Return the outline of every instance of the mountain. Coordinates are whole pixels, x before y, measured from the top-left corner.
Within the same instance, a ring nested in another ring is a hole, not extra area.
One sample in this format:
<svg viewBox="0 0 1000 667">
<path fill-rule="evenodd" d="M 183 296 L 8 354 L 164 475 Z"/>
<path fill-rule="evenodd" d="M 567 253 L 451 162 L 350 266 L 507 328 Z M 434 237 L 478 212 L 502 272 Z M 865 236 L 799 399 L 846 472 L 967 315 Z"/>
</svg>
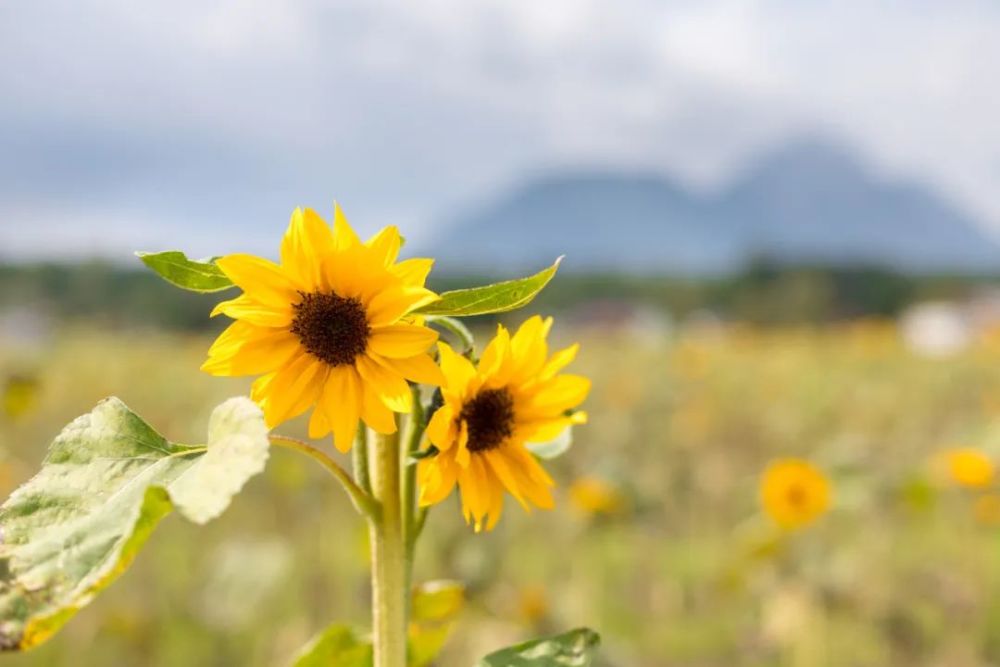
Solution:
<svg viewBox="0 0 1000 667">
<path fill-rule="evenodd" d="M 495 201 L 454 218 L 440 241 L 431 248 L 441 270 L 492 273 L 540 266 L 565 253 L 571 269 L 634 273 L 711 274 L 737 270 L 757 256 L 790 263 L 815 261 L 833 264 L 878 264 L 911 272 L 1000 270 L 1000 245 L 953 205 L 918 184 L 888 181 L 874 177 L 854 156 L 824 141 L 808 139 L 794 142 L 753 160 L 737 179 L 719 191 L 701 196 L 660 175 L 598 171 L 550 174 L 527 183 Z"/>
</svg>

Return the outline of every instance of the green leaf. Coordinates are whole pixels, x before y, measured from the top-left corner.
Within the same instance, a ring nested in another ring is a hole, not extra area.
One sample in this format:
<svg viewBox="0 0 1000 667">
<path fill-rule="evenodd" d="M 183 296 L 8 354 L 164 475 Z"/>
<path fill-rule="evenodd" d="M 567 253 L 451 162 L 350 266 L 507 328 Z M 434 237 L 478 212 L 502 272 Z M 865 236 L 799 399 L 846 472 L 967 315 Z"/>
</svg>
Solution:
<svg viewBox="0 0 1000 667">
<path fill-rule="evenodd" d="M 536 456 L 542 459 L 548 460 L 556 458 L 568 451 L 572 445 L 572 427 L 567 427 L 554 439 L 546 442 L 536 443 L 526 443 L 525 447 Z"/>
<path fill-rule="evenodd" d="M 601 644 L 598 633 L 586 628 L 579 628 L 557 636 L 525 642 L 490 654 L 478 662 L 476 667 L 586 667 L 590 665 L 595 649 Z"/>
<path fill-rule="evenodd" d="M 373 663 L 373 652 L 371 640 L 349 626 L 337 624 L 329 627 L 310 641 L 293 660 L 292 667 L 330 667 L 335 665 L 339 667 L 371 667 Z"/>
<path fill-rule="evenodd" d="M 177 498 L 184 499 L 183 513 L 199 521 L 218 514 L 232 495 L 258 467 L 239 460 L 249 450 L 251 458 L 259 462 L 258 443 L 251 445 L 246 439 L 259 439 L 264 420 L 258 408 L 245 398 L 228 400 L 212 414 L 209 451 L 229 452 L 232 474 L 219 473 L 218 454 L 208 458 L 205 447 L 184 446 L 166 440 L 116 398 L 109 398 L 68 425 L 53 442 L 40 472 L 13 493 L 0 510 L 0 649 L 24 650 L 42 643 L 124 571 L 160 520 L 170 512 Z M 207 493 L 196 492 L 187 475 L 195 480 L 210 481 L 223 488 Z"/>
<path fill-rule="evenodd" d="M 408 647 L 410 667 L 426 667 L 437 657 L 449 636 L 454 622 L 465 605 L 465 586 L 459 582 L 448 580 L 426 582 L 416 587 L 412 597 L 412 622 L 409 629 Z"/>
<path fill-rule="evenodd" d="M 480 287 L 443 292 L 440 299 L 417 310 L 419 314 L 462 317 L 506 312 L 518 309 L 530 303 L 555 275 L 562 260 L 561 256 L 551 266 L 536 274 L 525 278 L 502 282 Z"/>
<path fill-rule="evenodd" d="M 143 263 L 164 279 L 174 285 L 187 290 L 205 293 L 221 291 L 233 287 L 233 283 L 215 263 L 216 257 L 197 260 L 188 259 L 182 251 L 165 251 L 156 253 L 142 252 L 135 253 Z"/>
<path fill-rule="evenodd" d="M 439 622 L 451 620 L 460 613 L 464 606 L 465 600 L 465 587 L 461 582 L 450 580 L 436 580 L 423 583 L 416 587 L 412 596 L 412 617 L 415 622 Z"/>
<path fill-rule="evenodd" d="M 263 471 L 269 454 L 268 430 L 259 407 L 250 399 L 240 397 L 227 400 L 213 411 L 209 422 L 207 451 L 195 466 L 171 485 L 170 494 L 177 509 L 194 523 L 203 524 L 219 516 L 228 506 L 233 496 L 237 494 L 248 479 Z"/>
</svg>

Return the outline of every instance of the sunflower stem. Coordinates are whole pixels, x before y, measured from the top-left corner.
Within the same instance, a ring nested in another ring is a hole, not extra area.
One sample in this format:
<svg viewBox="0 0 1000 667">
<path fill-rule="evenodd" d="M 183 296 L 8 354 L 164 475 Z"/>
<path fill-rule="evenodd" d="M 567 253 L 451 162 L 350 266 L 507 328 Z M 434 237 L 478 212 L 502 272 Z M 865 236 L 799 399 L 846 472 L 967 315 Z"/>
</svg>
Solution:
<svg viewBox="0 0 1000 667">
<path fill-rule="evenodd" d="M 370 519 L 376 519 L 379 514 L 379 507 L 373 498 L 356 484 L 345 470 L 324 452 L 303 441 L 290 437 L 271 433 L 269 437 L 271 444 L 299 452 L 310 457 L 321 465 L 338 480 L 352 501 L 358 511 Z"/>
<path fill-rule="evenodd" d="M 367 427 L 363 421 L 359 421 L 358 429 L 352 453 L 352 459 L 354 478 L 355 481 L 366 493 L 371 494 L 372 490 L 369 468 L 369 452 L 368 441 L 369 439 Z"/>
<path fill-rule="evenodd" d="M 416 515 L 414 530 L 412 535 L 412 539 L 415 545 L 415 543 L 422 533 L 429 511 L 429 507 L 420 507 Z"/>
<path fill-rule="evenodd" d="M 373 488 L 376 500 L 380 503 L 382 511 L 378 519 L 370 521 L 370 538 L 371 542 L 374 667 L 406 667 L 406 624 L 408 601 L 406 552 L 401 492 L 401 465 L 402 455 L 398 431 L 392 434 L 380 435 L 376 438 L 373 460 Z"/>
<path fill-rule="evenodd" d="M 469 329 L 461 322 L 457 319 L 445 316 L 426 316 L 426 323 L 437 326 L 447 331 L 456 337 L 461 343 L 463 347 L 463 352 L 467 350 L 473 350 L 475 346 L 473 336 Z"/>
<path fill-rule="evenodd" d="M 411 387 L 413 407 L 408 419 L 408 429 L 404 454 L 405 465 L 403 478 L 402 501 L 404 536 L 406 563 L 406 585 L 408 591 L 411 587 L 414 556 L 417 534 L 416 479 L 417 464 L 410 461 L 410 456 L 418 450 L 425 429 L 424 418 L 424 413 L 419 385 L 415 385 Z"/>
</svg>

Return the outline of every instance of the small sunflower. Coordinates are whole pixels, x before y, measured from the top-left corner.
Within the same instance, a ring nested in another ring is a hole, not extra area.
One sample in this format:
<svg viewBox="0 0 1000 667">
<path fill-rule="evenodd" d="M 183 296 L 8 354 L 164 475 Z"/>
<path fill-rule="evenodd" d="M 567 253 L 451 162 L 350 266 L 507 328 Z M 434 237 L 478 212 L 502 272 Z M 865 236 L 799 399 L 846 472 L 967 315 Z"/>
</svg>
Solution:
<svg viewBox="0 0 1000 667">
<path fill-rule="evenodd" d="M 448 497 L 457 482 L 460 489 L 464 516 L 479 531 L 487 517 L 486 529 L 492 529 L 501 515 L 505 488 L 527 510 L 532 505 L 547 509 L 554 506 L 550 488 L 555 484 L 524 444 L 552 440 L 570 425 L 586 422 L 585 412 L 572 412 L 586 397 L 591 386 L 588 378 L 559 372 L 574 359 L 579 345 L 570 346 L 549 357 L 546 339 L 553 320 L 535 316 L 527 320 L 512 337 L 502 325 L 485 349 L 478 367 L 443 343 L 439 343 L 441 366 L 446 379 L 440 388 L 444 403 L 434 414 L 427 428 L 427 438 L 439 451 L 436 456 L 422 459 L 419 466 L 420 504 L 427 507 Z"/>
<path fill-rule="evenodd" d="M 968 488 L 984 488 L 990 486 L 995 476 L 995 468 L 991 459 L 982 451 L 968 447 L 955 447 L 944 452 L 943 457 L 948 476 L 953 483 Z"/>
<path fill-rule="evenodd" d="M 261 375 L 252 385 L 251 397 L 261 405 L 270 428 L 314 408 L 309 424 L 309 437 L 319 438 L 333 432 L 336 448 L 346 452 L 351 448 L 359 418 L 378 433 L 392 433 L 397 429 L 393 412 L 410 412 L 413 400 L 406 380 L 439 385 L 444 378 L 427 351 L 438 335 L 410 313 L 439 297 L 423 287 L 433 260 L 411 259 L 396 263 L 402 240 L 396 227 L 387 227 L 364 243 L 359 239 L 337 206 L 332 229 L 315 211 L 295 209 L 281 244 L 280 263 L 245 254 L 228 255 L 216 260 L 219 267 L 244 293 L 217 306 L 211 315 L 224 314 L 236 320 L 215 340 L 201 369 L 216 376 Z"/>
<path fill-rule="evenodd" d="M 812 463 L 798 459 L 780 459 L 770 464 L 761 479 L 760 488 L 761 503 L 766 513 L 777 523 L 784 528 L 791 529 L 803 527 L 811 523 L 828 509 L 830 503 L 831 489 L 830 483 L 824 474 Z"/>
</svg>

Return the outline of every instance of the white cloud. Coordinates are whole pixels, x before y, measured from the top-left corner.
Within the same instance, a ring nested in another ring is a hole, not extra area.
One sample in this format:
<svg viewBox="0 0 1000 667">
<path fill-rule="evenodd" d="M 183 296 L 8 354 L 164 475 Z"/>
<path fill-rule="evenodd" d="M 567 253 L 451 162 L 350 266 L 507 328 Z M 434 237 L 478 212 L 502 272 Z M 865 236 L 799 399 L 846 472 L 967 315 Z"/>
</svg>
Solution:
<svg viewBox="0 0 1000 667">
<path fill-rule="evenodd" d="M 47 2 L 43 0 L 0 5 L 0 85 L 6 102 L 0 109 L 0 199 L 8 210 L 34 210 L 41 200 L 54 213 L 39 217 L 36 227 L 54 226 L 63 211 L 98 228 L 123 210 L 134 221 L 132 235 L 179 245 L 194 224 L 238 232 L 280 228 L 292 205 L 306 203 L 325 209 L 336 195 L 368 229 L 383 221 L 428 221 L 480 196 L 488 196 L 523 172 L 551 165 L 600 164 L 656 168 L 708 185 L 722 181 L 753 151 L 810 128 L 830 128 L 884 169 L 925 179 L 1000 230 L 1000 199 L 994 195 L 998 168 L 1000 93 L 993 84 L 1000 69 L 1000 8 L 987 2 L 908 0 L 797 2 L 790 0 L 630 1 L 563 0 L 535 3 L 439 1 L 418 3 L 233 0 L 222 3 Z M 0 243 L 27 251 L 7 216 L 0 219 Z"/>
</svg>

